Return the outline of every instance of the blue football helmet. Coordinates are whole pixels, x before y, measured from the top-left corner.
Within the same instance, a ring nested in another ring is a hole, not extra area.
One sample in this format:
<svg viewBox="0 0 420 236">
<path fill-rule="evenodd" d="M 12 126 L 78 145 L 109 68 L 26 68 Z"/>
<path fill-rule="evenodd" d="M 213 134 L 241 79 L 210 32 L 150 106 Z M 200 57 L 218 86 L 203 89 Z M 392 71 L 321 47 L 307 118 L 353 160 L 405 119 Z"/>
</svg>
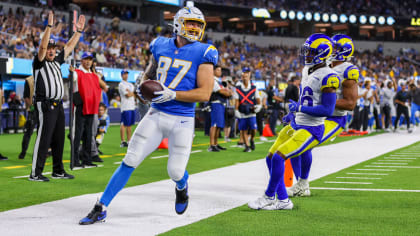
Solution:
<svg viewBox="0 0 420 236">
<path fill-rule="evenodd" d="M 354 44 L 352 40 L 349 36 L 342 34 L 336 34 L 330 39 L 332 39 L 333 47 L 333 53 L 331 57 L 333 61 L 346 61 L 346 60 L 351 58 L 354 52 Z"/>
<path fill-rule="evenodd" d="M 333 50 L 331 38 L 326 35 L 321 33 L 316 33 L 307 38 L 306 42 L 302 46 L 300 52 L 300 59 L 304 65 L 314 65 L 322 63 L 326 61 L 331 55 Z"/>
</svg>

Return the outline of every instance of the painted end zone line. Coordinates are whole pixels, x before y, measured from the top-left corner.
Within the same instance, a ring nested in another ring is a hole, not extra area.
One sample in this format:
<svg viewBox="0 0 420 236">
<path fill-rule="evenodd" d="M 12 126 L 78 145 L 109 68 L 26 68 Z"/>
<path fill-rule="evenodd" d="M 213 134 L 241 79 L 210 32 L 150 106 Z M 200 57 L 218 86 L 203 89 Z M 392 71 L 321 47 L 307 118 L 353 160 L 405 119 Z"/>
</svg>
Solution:
<svg viewBox="0 0 420 236">
<path fill-rule="evenodd" d="M 320 187 L 310 187 L 310 189 L 325 190 L 338 190 L 355 191 L 377 191 L 394 192 L 419 192 L 420 194 L 420 190 L 412 190 L 394 189 L 370 189 L 352 188 L 338 188 Z"/>
<path fill-rule="evenodd" d="M 347 173 L 345 174 L 352 175 L 390 175 L 387 173 Z"/>
</svg>

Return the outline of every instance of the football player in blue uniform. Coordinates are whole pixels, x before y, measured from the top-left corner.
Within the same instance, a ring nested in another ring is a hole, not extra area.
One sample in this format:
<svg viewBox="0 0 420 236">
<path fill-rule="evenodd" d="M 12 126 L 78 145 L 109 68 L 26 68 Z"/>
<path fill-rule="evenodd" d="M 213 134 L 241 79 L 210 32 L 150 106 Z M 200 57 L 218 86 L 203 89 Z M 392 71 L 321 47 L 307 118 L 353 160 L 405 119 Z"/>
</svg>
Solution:
<svg viewBox="0 0 420 236">
<path fill-rule="evenodd" d="M 349 62 L 354 52 L 355 48 L 352 40 L 348 35 L 338 34 L 332 37 L 334 51 L 331 57 L 331 63 L 330 67 L 339 75 L 342 80 L 341 86 L 337 90 L 337 99 L 335 109 L 333 115 L 327 118 L 324 123 L 325 129 L 321 143 L 327 142 L 339 135 L 345 128 L 346 124 L 347 111 L 352 111 L 356 105 L 358 94 L 358 81 L 360 72 L 356 66 Z M 299 180 L 290 188 L 287 191 L 289 197 L 298 196 L 310 196 L 309 182 L 308 178 L 312 162 L 312 154 L 311 149 L 299 156 L 290 160 L 296 177 Z"/>
<path fill-rule="evenodd" d="M 316 146 L 321 140 L 325 129 L 324 124 L 325 118 L 332 115 L 335 107 L 336 97 L 336 90 L 340 84 L 340 79 L 336 72 L 327 66 L 326 61 L 330 56 L 333 50 L 331 39 L 327 36 L 323 34 L 313 34 L 306 40 L 301 49 L 301 57 L 305 66 L 302 72 L 302 79 L 300 97 L 299 102 L 290 101 L 289 108 L 289 112 L 296 112 L 296 116 L 295 123 L 288 125 L 281 130 L 275 142 L 270 149 L 266 159 L 270 172 L 270 179 L 265 194 L 261 197 L 247 204 L 251 209 L 278 210 L 289 210 L 293 208 L 293 204 L 288 197 L 284 181 L 284 163 L 286 159 L 296 157 Z"/>
<path fill-rule="evenodd" d="M 174 18 L 173 26 L 176 37 L 172 38 L 159 37 L 150 43 L 150 49 L 153 55 L 149 64 L 144 73 L 142 80 L 157 79 L 163 86 L 163 91 L 155 92 L 159 96 L 153 99 L 150 110 L 137 126 L 122 163 L 112 176 L 103 194 L 87 217 L 80 220 L 79 224 L 85 225 L 105 220 L 106 214 L 106 208 L 114 197 L 125 185 L 135 168 L 151 153 L 158 147 L 163 138 L 168 138 L 168 146 L 169 156 L 167 166 L 169 176 L 176 184 L 175 191 L 176 195 L 175 204 L 175 210 L 177 214 L 183 214 L 188 207 L 188 174 L 186 170 L 193 140 L 194 128 L 195 103 L 209 100 L 213 87 L 214 80 L 213 67 L 217 64 L 218 52 L 214 46 L 199 42 L 203 37 L 206 24 L 202 13 L 197 7 L 184 7 L 178 11 Z"/>
</svg>

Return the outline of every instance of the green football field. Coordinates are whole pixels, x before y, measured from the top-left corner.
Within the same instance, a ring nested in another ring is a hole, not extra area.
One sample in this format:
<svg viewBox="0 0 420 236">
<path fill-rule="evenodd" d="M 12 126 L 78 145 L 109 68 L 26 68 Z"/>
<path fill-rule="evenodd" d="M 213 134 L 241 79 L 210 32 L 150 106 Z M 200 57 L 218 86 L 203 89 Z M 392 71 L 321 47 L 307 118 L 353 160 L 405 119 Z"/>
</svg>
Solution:
<svg viewBox="0 0 420 236">
<path fill-rule="evenodd" d="M 408 148 L 400 149 L 341 171 L 311 182 L 312 197 L 306 198 L 293 198 L 295 208 L 291 211 L 251 211 L 245 205 L 186 226 L 175 229 L 167 233 L 175 235 L 254 235 L 264 233 L 270 235 L 295 234 L 328 235 L 380 234 L 391 235 L 415 235 L 420 217 L 420 185 L 418 168 L 397 168 L 393 171 L 384 171 L 386 175 L 372 175 L 370 179 L 354 179 L 354 182 L 365 182 L 371 184 L 350 184 L 333 183 L 353 180 L 345 177 L 367 177 L 351 173 L 359 173 L 358 169 L 368 169 L 365 165 L 386 166 L 401 162 L 413 167 L 420 166 L 419 159 L 393 159 L 389 157 L 400 157 L 415 158 L 415 152 L 420 153 L 420 146 L 414 144 Z M 9 157 L 9 160 L 0 162 L 0 211 L 4 211 L 84 194 L 102 192 L 112 174 L 119 164 L 127 148 L 120 148 L 119 126 L 111 126 L 100 149 L 105 153 L 101 167 L 69 171 L 69 142 L 67 141 L 64 153 L 65 169 L 76 176 L 75 180 L 52 180 L 47 183 L 35 183 L 27 180 L 31 167 L 31 158 L 35 134 L 33 137 L 26 157 L 23 161 L 18 159 L 22 134 L 0 135 L 1 154 Z M 243 153 L 241 148 L 232 147 L 236 141 L 226 144 L 220 139 L 222 145 L 228 147 L 228 150 L 220 153 L 211 153 L 207 152 L 209 138 L 203 135 L 203 131 L 197 131 L 189 163 L 187 168 L 190 174 L 264 158 L 272 142 L 258 143 L 255 152 Z M 167 150 L 157 150 L 139 166 L 130 179 L 127 186 L 133 186 L 168 179 L 166 164 L 167 158 L 158 158 L 167 155 Z M 359 137 L 337 137 L 331 144 Z M 51 172 L 51 158 L 48 158 L 44 172 Z M 397 189 L 414 190 L 418 191 L 397 192 Z M 385 189 L 389 191 L 375 191 L 371 189 Z M 339 188 L 346 188 L 346 190 L 336 190 Z M 361 188 L 369 190 L 361 192 Z"/>
</svg>

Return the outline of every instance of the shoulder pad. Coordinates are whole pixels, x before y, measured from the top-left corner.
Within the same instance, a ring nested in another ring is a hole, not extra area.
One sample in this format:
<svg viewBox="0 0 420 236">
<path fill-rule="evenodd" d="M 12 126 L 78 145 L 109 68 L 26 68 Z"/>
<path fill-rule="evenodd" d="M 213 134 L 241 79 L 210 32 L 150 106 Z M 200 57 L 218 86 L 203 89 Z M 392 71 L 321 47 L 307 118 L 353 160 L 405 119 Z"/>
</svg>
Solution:
<svg viewBox="0 0 420 236">
<path fill-rule="evenodd" d="M 321 91 L 325 88 L 331 87 L 336 89 L 339 88 L 341 82 L 339 76 L 335 73 L 331 73 L 327 75 L 322 79 L 321 90 Z"/>
<path fill-rule="evenodd" d="M 358 68 L 356 66 L 352 65 L 347 68 L 346 69 L 343 74 L 344 75 L 344 79 L 347 80 L 347 79 L 352 80 L 356 80 L 357 83 L 358 81 L 358 77 L 359 79 L 360 72 Z"/>
</svg>

